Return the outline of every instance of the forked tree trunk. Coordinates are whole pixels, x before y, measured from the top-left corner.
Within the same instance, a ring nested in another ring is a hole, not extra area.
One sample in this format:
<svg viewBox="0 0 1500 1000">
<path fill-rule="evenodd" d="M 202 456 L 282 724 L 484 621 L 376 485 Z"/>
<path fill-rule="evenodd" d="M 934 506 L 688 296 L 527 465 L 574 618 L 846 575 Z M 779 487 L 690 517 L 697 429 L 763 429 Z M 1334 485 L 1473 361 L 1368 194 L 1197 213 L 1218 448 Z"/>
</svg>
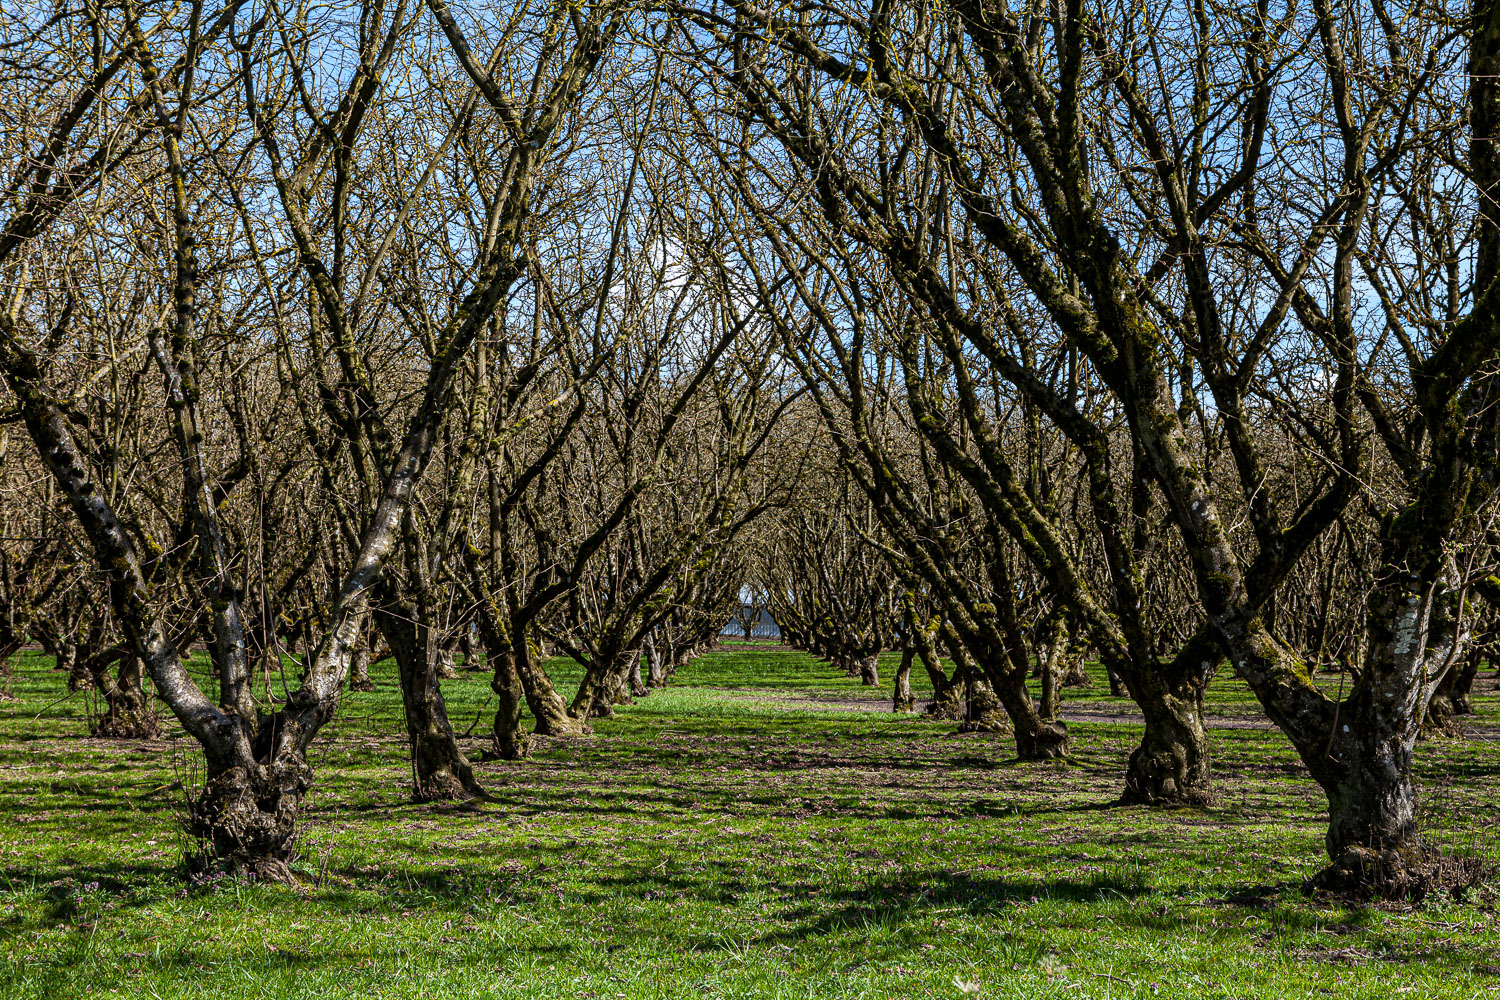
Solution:
<svg viewBox="0 0 1500 1000">
<path fill-rule="evenodd" d="M 1430 699 L 1467 637 L 1441 582 L 1420 589 L 1394 573 L 1370 595 L 1369 642 L 1361 678 L 1354 694 L 1337 707 L 1324 748 L 1299 744 L 1297 748 L 1329 798 L 1330 825 L 1325 841 L 1332 864 L 1314 880 L 1321 887 L 1397 896 L 1423 896 L 1440 876 L 1418 830 L 1412 768 L 1413 749 Z"/>
<path fill-rule="evenodd" d="M 963 693 L 964 687 L 960 671 L 956 670 L 951 678 L 944 672 L 930 633 L 918 630 L 914 635 L 917 653 L 933 687 L 933 700 L 924 710 L 924 714 L 934 719 L 959 720 L 964 716 Z"/>
<path fill-rule="evenodd" d="M 916 648 L 911 644 L 907 644 L 902 650 L 902 657 L 895 676 L 893 699 L 893 711 L 899 713 L 914 712 L 915 702 L 910 682 L 911 669 L 916 655 Z"/>
<path fill-rule="evenodd" d="M 1121 802 L 1149 805 L 1206 805 L 1213 800 L 1211 765 L 1204 716 L 1204 695 L 1221 659 L 1216 646 L 1204 635 L 1183 646 L 1173 660 L 1163 661 L 1146 651 L 1138 654 L 1141 659 L 1131 659 L 1127 649 L 1105 657 L 1105 667 L 1127 680 L 1133 700 L 1142 711 L 1145 724 L 1141 742 L 1128 760 Z"/>
<path fill-rule="evenodd" d="M 970 715 L 962 728 L 994 729 L 984 722 L 986 711 L 980 703 L 986 692 L 998 702 L 1012 728 L 1018 759 L 1025 761 L 1043 761 L 1066 757 L 1069 749 L 1067 726 L 1060 720 L 1047 720 L 1042 718 L 1027 687 L 1029 668 L 1023 650 L 1002 654 L 981 672 L 964 647 L 956 645 L 951 651 L 960 670 L 973 679 L 969 685 Z"/>
<path fill-rule="evenodd" d="M 378 625 L 395 655 L 401 684 L 413 774 L 413 798 L 418 801 L 461 799 L 484 794 L 459 746 L 447 714 L 438 676 L 439 651 L 431 629 L 409 606 L 392 602 L 383 604 L 376 611 Z"/>
</svg>

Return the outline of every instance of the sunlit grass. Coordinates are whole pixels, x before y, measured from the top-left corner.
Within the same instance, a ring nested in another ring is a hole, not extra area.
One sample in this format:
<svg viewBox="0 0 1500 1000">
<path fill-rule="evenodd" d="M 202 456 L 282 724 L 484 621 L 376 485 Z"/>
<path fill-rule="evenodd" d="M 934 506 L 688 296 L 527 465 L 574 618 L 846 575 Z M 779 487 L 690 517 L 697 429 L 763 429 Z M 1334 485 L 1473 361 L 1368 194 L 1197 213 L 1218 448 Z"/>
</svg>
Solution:
<svg viewBox="0 0 1500 1000">
<path fill-rule="evenodd" d="M 1218 806 L 1166 812 L 1112 806 L 1137 729 L 1098 673 L 1092 688 L 1069 692 L 1069 711 L 1120 721 L 1074 724 L 1075 758 L 1059 765 L 1017 765 L 1009 741 L 889 712 L 888 688 L 875 693 L 800 654 L 730 648 L 693 663 L 667 688 L 622 709 L 586 740 L 544 742 L 531 761 L 477 765 L 493 802 L 432 806 L 409 804 L 399 697 L 387 663 L 377 670 L 378 691 L 349 697 L 313 754 L 319 782 L 308 802 L 295 887 L 223 883 L 190 891 L 181 879 L 177 807 L 195 780 L 196 751 L 181 737 L 141 744 L 86 739 L 83 697 L 62 701 L 63 677 L 29 654 L 12 682 L 16 699 L 0 705 L 0 997 L 966 997 L 1472 997 L 1500 991 L 1500 944 L 1491 897 L 1410 907 L 1356 908 L 1303 898 L 1299 885 L 1322 861 L 1323 800 L 1281 737 L 1265 728 L 1214 729 Z M 1490 739 L 1419 747 L 1430 836 L 1454 850 L 1489 850 L 1500 792 L 1500 751 Z M 444 683 L 452 715 L 476 757 L 492 705 L 483 673 Z M 1254 712 L 1242 686 L 1226 675 L 1216 682 L 1213 707 L 1238 719 Z M 1481 722 L 1497 708 L 1484 678 Z M 567 684 L 571 665 L 553 664 Z"/>
</svg>

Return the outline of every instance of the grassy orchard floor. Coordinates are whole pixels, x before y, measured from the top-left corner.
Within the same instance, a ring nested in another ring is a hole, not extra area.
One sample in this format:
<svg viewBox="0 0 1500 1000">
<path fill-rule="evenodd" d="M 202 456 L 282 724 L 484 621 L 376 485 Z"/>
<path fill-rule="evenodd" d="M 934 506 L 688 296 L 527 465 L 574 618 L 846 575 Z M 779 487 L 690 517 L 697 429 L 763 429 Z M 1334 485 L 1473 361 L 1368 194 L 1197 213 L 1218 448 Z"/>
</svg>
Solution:
<svg viewBox="0 0 1500 1000">
<path fill-rule="evenodd" d="M 56 703 L 65 685 L 44 657 L 27 654 L 0 709 L 0 996 L 11 997 L 962 997 L 1472 997 L 1500 993 L 1500 942 L 1493 893 L 1471 903 L 1359 909 L 1304 899 L 1296 887 L 1322 860 L 1323 800 L 1281 737 L 1263 728 L 1244 688 L 1221 676 L 1212 695 L 1218 807 L 1174 812 L 1110 807 L 1139 728 L 1098 676 L 1092 689 L 1068 692 L 1077 756 L 1066 765 L 1015 765 L 1009 741 L 889 713 L 873 693 L 801 654 L 728 648 L 692 664 L 672 685 L 600 724 L 593 739 L 546 743 L 529 762 L 477 765 L 494 803 L 427 806 L 409 804 L 399 696 L 386 663 L 377 693 L 351 695 L 314 753 L 319 782 L 306 807 L 299 886 L 234 884 L 188 891 L 179 874 L 184 844 L 175 821 L 196 754 L 187 739 L 112 743 L 86 738 L 83 697 Z M 1494 851 L 1500 783 L 1499 707 L 1488 672 L 1481 682 L 1481 732 L 1467 743 L 1423 744 L 1417 753 L 1429 834 L 1455 850 Z M 487 681 L 470 672 L 444 686 L 457 725 L 486 716 Z"/>
</svg>

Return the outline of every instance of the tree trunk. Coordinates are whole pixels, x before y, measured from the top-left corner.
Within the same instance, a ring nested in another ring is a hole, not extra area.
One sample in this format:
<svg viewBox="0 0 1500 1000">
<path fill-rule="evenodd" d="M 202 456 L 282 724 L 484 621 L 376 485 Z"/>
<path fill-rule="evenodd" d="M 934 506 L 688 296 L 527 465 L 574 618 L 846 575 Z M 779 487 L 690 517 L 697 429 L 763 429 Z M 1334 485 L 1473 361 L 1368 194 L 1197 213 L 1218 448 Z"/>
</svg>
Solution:
<svg viewBox="0 0 1500 1000">
<path fill-rule="evenodd" d="M 916 656 L 916 648 L 908 643 L 903 649 L 900 663 L 895 676 L 893 700 L 893 712 L 902 713 L 915 711 L 914 697 L 910 683 L 910 676 L 913 663 Z"/>
<path fill-rule="evenodd" d="M 119 655 L 103 654 L 90 667 L 94 687 L 104 702 L 104 711 L 90 723 L 92 736 L 126 739 L 156 738 L 161 732 L 161 720 L 151 707 L 143 686 L 144 671 L 141 659 L 133 654 Z M 116 662 L 119 667 L 112 673 L 110 667 Z"/>
<path fill-rule="evenodd" d="M 436 671 L 439 679 L 456 679 L 458 675 L 455 664 L 454 651 L 449 645 L 438 645 L 436 649 Z"/>
<path fill-rule="evenodd" d="M 858 660 L 859 675 L 863 686 L 879 687 L 878 655 L 869 655 Z"/>
<path fill-rule="evenodd" d="M 605 697 L 604 687 L 608 680 L 608 667 L 601 665 L 600 659 L 591 659 L 585 668 L 585 672 L 573 699 L 568 707 L 568 715 L 578 719 L 585 719 L 597 717 L 609 717 L 612 713 L 612 699 Z M 602 710 L 608 714 L 599 714 Z"/>
<path fill-rule="evenodd" d="M 71 645 L 71 661 L 67 683 L 69 692 L 76 692 L 88 689 L 93 686 L 92 674 L 89 670 L 86 657 L 80 654 L 80 648 L 76 645 Z"/>
<path fill-rule="evenodd" d="M 1091 687 L 1092 681 L 1084 666 L 1082 658 L 1075 654 L 1066 657 L 1066 664 L 1063 669 L 1061 684 L 1062 688 L 1084 688 Z"/>
<path fill-rule="evenodd" d="M 917 653 L 933 687 L 933 700 L 924 709 L 924 715 L 934 719 L 961 721 L 964 715 L 963 696 L 963 684 L 960 673 L 956 670 L 951 680 L 944 672 L 930 633 L 919 631 L 914 634 Z"/>
<path fill-rule="evenodd" d="M 1456 665 L 1447 672 L 1429 703 L 1422 731 L 1423 736 L 1429 738 L 1463 738 L 1464 730 L 1458 716 L 1473 713 L 1469 698 L 1482 654 L 1479 648 L 1471 648 L 1460 666 Z"/>
<path fill-rule="evenodd" d="M 556 690 L 545 670 L 540 666 L 541 645 L 533 643 L 528 635 L 517 645 L 514 665 L 521 681 L 526 703 L 536 721 L 534 732 L 539 735 L 558 736 L 587 734 L 590 730 L 585 723 L 571 714 L 567 703 Z M 512 625 L 512 635 L 518 634 Z"/>
<path fill-rule="evenodd" d="M 1013 727 L 1018 759 L 1025 761 L 1042 761 L 1067 757 L 1069 747 L 1066 724 L 1059 720 L 1047 720 L 1042 718 L 1025 687 L 1025 677 L 1023 673 L 1013 684 L 1004 686 L 993 691 Z"/>
<path fill-rule="evenodd" d="M 643 697 L 651 693 L 651 689 L 647 686 L 642 677 L 641 670 L 642 654 L 637 650 L 627 654 L 628 660 L 628 677 L 629 693 L 634 697 Z"/>
<path fill-rule="evenodd" d="M 57 642 L 50 651 L 54 657 L 54 670 L 67 673 L 70 679 L 76 667 L 78 658 L 77 654 L 78 648 L 76 644 L 69 642 Z M 70 684 L 70 690 L 75 690 Z"/>
<path fill-rule="evenodd" d="M 1367 717 L 1351 721 L 1348 732 L 1340 732 L 1332 742 L 1333 753 L 1343 766 L 1318 778 L 1328 798 L 1330 822 L 1325 841 L 1332 864 L 1312 880 L 1315 887 L 1392 897 L 1420 897 L 1428 891 L 1434 874 L 1429 854 L 1418 833 L 1416 818 L 1416 792 L 1411 779 L 1411 758 L 1416 719 L 1411 717 L 1405 725 Z"/>
<path fill-rule="evenodd" d="M 1471 698 L 1473 686 L 1478 674 L 1483 657 L 1483 650 L 1476 648 L 1471 650 L 1464 662 L 1462 669 L 1453 671 L 1449 693 L 1456 715 L 1469 715 L 1474 714 Z"/>
<path fill-rule="evenodd" d="M 472 672 L 483 670 L 485 665 L 480 662 L 479 651 L 469 626 L 465 626 L 458 643 L 458 650 L 463 656 L 463 670 Z"/>
<path fill-rule="evenodd" d="M 522 723 L 522 707 L 524 703 L 524 693 L 513 655 L 509 649 L 490 648 L 487 652 L 492 668 L 491 688 L 499 700 L 492 727 L 496 752 L 502 759 L 513 760 L 524 758 L 530 754 L 530 739 Z"/>
<path fill-rule="evenodd" d="M 1131 692 L 1123 677 L 1110 665 L 1106 663 L 1106 670 L 1110 686 L 1110 693 L 1112 697 L 1131 698 Z"/>
<path fill-rule="evenodd" d="M 653 634 L 648 634 L 644 640 L 643 647 L 648 666 L 647 685 L 653 688 L 665 687 L 666 681 L 665 666 L 664 659 Z"/>
<path fill-rule="evenodd" d="M 1205 804 L 1212 800 L 1210 759 L 1203 719 L 1202 697 L 1188 692 L 1182 698 L 1166 694 L 1154 698 L 1139 697 L 1138 701 L 1147 719 L 1141 745 L 1132 753 L 1127 767 L 1122 802 L 1149 805 Z"/>
<path fill-rule="evenodd" d="M 365 641 L 359 644 L 351 656 L 350 679 L 349 683 L 351 691 L 366 692 L 375 690 L 375 685 L 369 674 L 370 658 L 370 651 L 369 642 Z"/>
<path fill-rule="evenodd" d="M 395 656 L 401 684 L 413 773 L 413 798 L 418 801 L 442 799 L 461 799 L 483 794 L 469 763 L 459 747 L 447 713 L 438 678 L 439 651 L 430 627 L 407 605 L 390 603 L 376 609 L 378 624 Z"/>
<path fill-rule="evenodd" d="M 189 835 L 195 837 L 205 849 L 189 859 L 189 867 L 200 871 L 217 858 L 234 869 L 275 881 L 291 881 L 292 875 L 288 864 L 295 856 L 296 821 L 301 799 L 313 784 L 313 772 L 300 755 L 281 753 L 267 765 L 251 759 L 220 767 L 210 758 L 208 780 L 190 809 L 187 826 Z"/>
<path fill-rule="evenodd" d="M 1046 624 L 1043 645 L 1037 659 L 1038 672 L 1041 676 L 1041 717 L 1048 721 L 1056 720 L 1062 712 L 1062 662 L 1068 653 L 1068 622 L 1059 614 L 1055 620 Z"/>
</svg>

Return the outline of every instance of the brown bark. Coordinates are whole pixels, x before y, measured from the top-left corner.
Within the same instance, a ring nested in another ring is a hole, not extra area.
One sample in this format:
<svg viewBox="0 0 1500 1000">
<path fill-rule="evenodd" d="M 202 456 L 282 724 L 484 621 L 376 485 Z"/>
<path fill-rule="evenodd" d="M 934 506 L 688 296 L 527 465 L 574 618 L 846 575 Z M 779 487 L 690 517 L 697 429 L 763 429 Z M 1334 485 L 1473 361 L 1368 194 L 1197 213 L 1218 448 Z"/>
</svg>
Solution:
<svg viewBox="0 0 1500 1000">
<path fill-rule="evenodd" d="M 496 752 L 502 759 L 515 760 L 529 756 L 531 742 L 522 722 L 522 708 L 524 704 L 524 694 L 513 656 L 508 648 L 502 649 L 491 648 L 488 655 L 492 666 L 491 688 L 497 697 L 498 703 L 492 726 L 492 731 Z"/>
<path fill-rule="evenodd" d="M 101 655 L 90 664 L 93 685 L 103 703 L 103 711 L 91 721 L 90 730 L 93 736 L 124 739 L 156 738 L 161 732 L 161 719 L 151 707 L 143 685 L 144 672 L 141 659 L 133 654 L 117 652 L 117 655 Z"/>
<path fill-rule="evenodd" d="M 541 644 L 532 642 L 529 637 L 518 648 L 514 663 L 522 685 L 527 705 L 536 721 L 534 732 L 539 735 L 554 736 L 577 735 L 589 733 L 587 725 L 569 712 L 568 704 L 556 690 L 550 678 L 539 662 Z"/>
<path fill-rule="evenodd" d="M 413 775 L 413 799 L 420 801 L 443 799 L 461 799 L 483 794 L 468 760 L 459 747 L 446 710 L 438 675 L 439 651 L 431 628 L 419 619 L 411 606 L 390 601 L 389 586 L 382 585 L 388 599 L 375 609 L 377 624 L 394 652 L 400 680 Z"/>
<path fill-rule="evenodd" d="M 643 645 L 644 653 L 647 659 L 648 669 L 646 682 L 650 687 L 657 688 L 664 687 L 667 679 L 666 672 L 666 659 L 662 654 L 653 634 L 648 634 L 644 640 Z"/>
<path fill-rule="evenodd" d="M 1201 697 L 1142 699 L 1141 707 L 1146 714 L 1146 724 L 1141 744 L 1131 755 L 1126 772 L 1122 802 L 1149 805 L 1206 804 L 1212 800 L 1210 758 L 1203 718 Z"/>
</svg>

